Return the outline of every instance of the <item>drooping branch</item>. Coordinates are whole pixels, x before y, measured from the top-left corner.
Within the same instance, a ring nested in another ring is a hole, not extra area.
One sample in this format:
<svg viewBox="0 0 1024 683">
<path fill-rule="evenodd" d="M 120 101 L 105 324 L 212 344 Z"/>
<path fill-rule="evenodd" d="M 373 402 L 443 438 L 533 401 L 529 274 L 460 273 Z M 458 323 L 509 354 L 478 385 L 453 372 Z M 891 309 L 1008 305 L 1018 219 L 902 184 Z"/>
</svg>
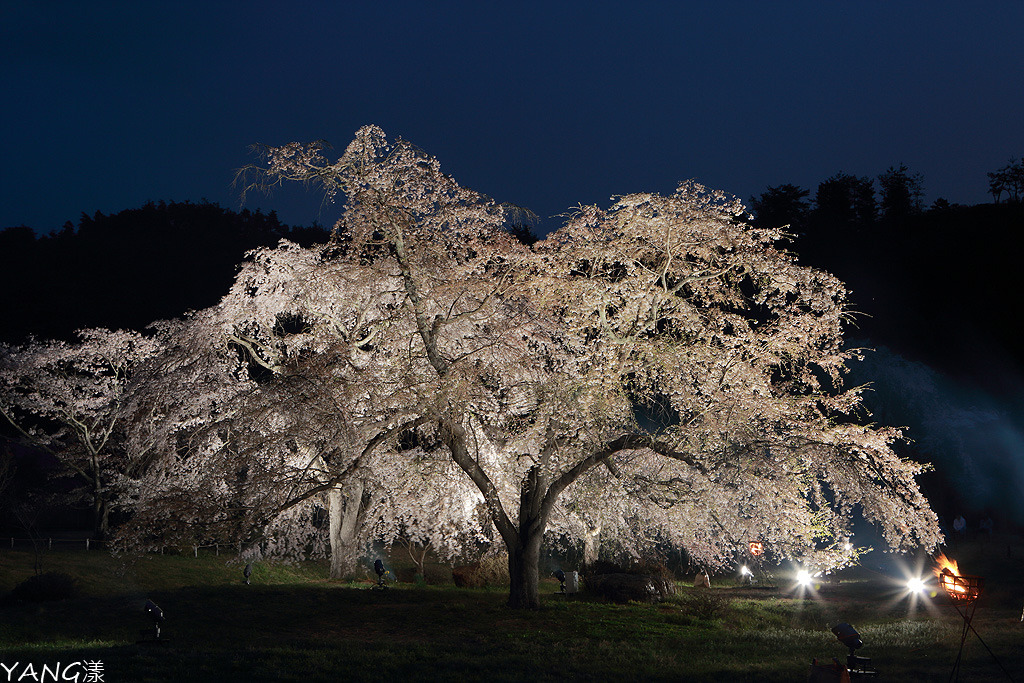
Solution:
<svg viewBox="0 0 1024 683">
<path fill-rule="evenodd" d="M 268 520 L 288 509 L 318 494 L 331 489 L 350 478 L 363 464 L 368 457 L 384 442 L 404 432 L 415 428 L 430 421 L 430 417 L 419 417 L 381 431 L 370 440 L 359 455 L 341 471 L 319 484 L 308 488 L 302 493 L 291 498 L 280 504 L 267 516 Z"/>
<path fill-rule="evenodd" d="M 429 321 L 424 302 L 420 294 L 418 284 L 414 276 L 411 263 L 400 235 L 396 235 L 394 241 L 395 251 L 401 270 L 405 287 L 414 310 L 418 334 L 422 339 L 427 356 L 431 364 L 439 376 L 443 377 L 448 373 L 449 364 L 440 354 L 437 341 L 442 319 L 437 315 L 433 322 Z"/>
<path fill-rule="evenodd" d="M 623 435 L 607 443 L 600 449 L 595 451 L 575 464 L 572 468 L 564 472 L 551 483 L 543 499 L 542 510 L 545 517 L 550 514 L 556 503 L 558 496 L 584 473 L 597 466 L 608 461 L 613 456 L 622 451 L 646 448 L 666 457 L 683 462 L 692 467 L 705 476 L 709 475 L 708 469 L 689 454 L 678 451 L 671 445 L 658 441 L 649 435 L 632 433 Z"/>
<path fill-rule="evenodd" d="M 283 370 L 280 362 L 280 358 L 276 358 L 278 362 L 268 361 L 257 350 L 255 342 L 239 334 L 227 334 L 226 339 L 230 342 L 245 348 L 250 359 L 265 369 L 275 373 L 279 373 Z M 268 353 L 267 355 L 272 357 L 280 354 L 272 354 Z"/>
<path fill-rule="evenodd" d="M 502 504 L 496 487 L 483 469 L 470 455 L 466 446 L 466 434 L 464 428 L 448 419 L 442 419 L 440 423 L 441 434 L 453 460 L 471 479 L 483 495 L 484 501 L 492 520 L 502 537 L 510 548 L 515 546 L 517 533 L 516 526 L 508 516 Z"/>
</svg>

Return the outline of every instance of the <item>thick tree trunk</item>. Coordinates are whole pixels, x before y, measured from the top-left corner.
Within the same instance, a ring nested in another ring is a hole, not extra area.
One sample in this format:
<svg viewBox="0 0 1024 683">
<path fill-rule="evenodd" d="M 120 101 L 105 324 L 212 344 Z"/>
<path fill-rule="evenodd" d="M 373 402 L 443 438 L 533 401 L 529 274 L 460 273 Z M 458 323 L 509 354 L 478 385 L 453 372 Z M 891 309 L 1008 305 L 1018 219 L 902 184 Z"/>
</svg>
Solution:
<svg viewBox="0 0 1024 683">
<path fill-rule="evenodd" d="M 543 525 L 533 525 L 525 536 L 522 532 L 516 547 L 509 547 L 509 565 L 510 587 L 508 606 L 512 608 L 527 609 L 536 609 L 540 607 L 539 592 L 539 569 L 540 549 L 543 536 Z"/>
<path fill-rule="evenodd" d="M 109 506 L 104 494 L 101 480 L 98 472 L 94 472 L 92 485 L 93 491 L 92 495 L 93 501 L 93 533 L 94 537 L 101 540 L 107 538 L 108 530 Z"/>
<path fill-rule="evenodd" d="M 337 579 L 347 578 L 355 573 L 358 561 L 357 544 L 359 528 L 359 520 L 364 486 L 362 480 L 354 480 L 343 487 L 337 486 L 328 491 L 328 505 L 330 548 L 330 577 Z"/>
<path fill-rule="evenodd" d="M 509 546 L 509 564 L 510 584 L 509 607 L 534 609 L 539 608 L 539 567 L 540 549 L 546 527 L 546 516 L 542 509 L 543 495 L 545 491 L 544 477 L 539 466 L 533 466 L 522 482 L 520 500 L 519 527 L 512 543 L 505 542 Z"/>
<path fill-rule="evenodd" d="M 512 608 L 536 608 L 540 607 L 539 592 L 539 569 L 540 549 L 548 518 L 559 494 L 586 470 L 598 464 L 615 451 L 600 452 L 588 457 L 569 470 L 563 473 L 553 483 L 544 469 L 557 443 L 551 438 L 541 451 L 541 463 L 530 468 L 521 484 L 518 525 L 508 517 L 495 487 L 477 461 L 470 456 L 464 427 L 457 422 L 444 420 L 440 424 L 442 437 L 448 446 L 453 459 L 470 477 L 481 491 L 491 519 L 502 538 L 509 553 L 510 590 L 508 604 Z"/>
<path fill-rule="evenodd" d="M 109 529 L 109 503 L 103 498 L 97 495 L 94 499 L 93 512 L 93 537 L 99 540 L 103 540 L 108 537 Z"/>
<path fill-rule="evenodd" d="M 597 561 L 599 554 L 601 525 L 597 525 L 589 528 L 585 535 L 583 553 L 583 566 L 588 567 Z"/>
</svg>

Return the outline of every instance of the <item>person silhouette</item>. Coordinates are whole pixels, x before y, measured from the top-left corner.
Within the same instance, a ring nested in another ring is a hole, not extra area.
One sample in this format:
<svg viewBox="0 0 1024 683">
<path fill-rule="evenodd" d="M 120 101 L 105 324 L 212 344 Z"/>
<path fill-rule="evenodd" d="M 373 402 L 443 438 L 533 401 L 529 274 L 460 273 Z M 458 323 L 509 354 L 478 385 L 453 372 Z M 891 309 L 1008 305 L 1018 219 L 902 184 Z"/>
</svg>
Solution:
<svg viewBox="0 0 1024 683">
<path fill-rule="evenodd" d="M 979 523 L 979 528 L 983 531 L 987 532 L 987 536 L 991 536 L 993 532 L 993 528 L 994 524 L 992 519 L 989 515 Z"/>
<path fill-rule="evenodd" d="M 961 513 L 954 519 L 953 526 L 954 533 L 957 540 L 962 540 L 966 538 L 967 522 Z"/>
</svg>

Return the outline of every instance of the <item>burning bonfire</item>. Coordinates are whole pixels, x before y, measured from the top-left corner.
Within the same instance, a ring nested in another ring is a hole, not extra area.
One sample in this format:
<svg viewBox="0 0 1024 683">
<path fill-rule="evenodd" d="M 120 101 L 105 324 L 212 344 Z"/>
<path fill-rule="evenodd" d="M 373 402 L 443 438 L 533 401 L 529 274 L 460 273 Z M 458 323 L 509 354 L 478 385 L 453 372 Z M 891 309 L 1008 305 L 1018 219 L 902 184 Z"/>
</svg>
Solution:
<svg viewBox="0 0 1024 683">
<path fill-rule="evenodd" d="M 1008 679 L 1012 678 L 971 624 L 978 604 L 977 600 L 983 587 L 983 578 L 979 576 L 970 576 L 961 574 L 956 561 L 947 558 L 943 553 L 936 558 L 937 565 L 935 572 L 940 586 L 950 598 L 954 607 L 963 620 L 960 648 L 949 680 L 959 680 L 959 674 L 965 642 L 969 632 L 973 632 L 999 666 Z"/>
<path fill-rule="evenodd" d="M 956 561 L 950 559 L 943 554 L 936 558 L 937 566 L 935 572 L 940 586 L 954 601 L 973 601 L 979 597 L 983 583 L 982 577 L 965 575 L 961 574 Z"/>
</svg>

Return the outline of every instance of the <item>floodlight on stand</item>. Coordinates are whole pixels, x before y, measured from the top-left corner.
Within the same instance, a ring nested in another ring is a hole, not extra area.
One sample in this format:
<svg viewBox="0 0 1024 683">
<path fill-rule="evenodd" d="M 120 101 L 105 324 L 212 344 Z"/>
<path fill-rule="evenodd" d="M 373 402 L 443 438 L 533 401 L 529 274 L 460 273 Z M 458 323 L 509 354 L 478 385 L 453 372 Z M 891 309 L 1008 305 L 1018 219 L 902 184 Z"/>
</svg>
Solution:
<svg viewBox="0 0 1024 683">
<path fill-rule="evenodd" d="M 375 588 L 386 589 L 386 577 L 388 572 L 381 559 L 376 559 L 374 563 L 374 568 L 375 572 L 378 576 L 378 582 Z"/>
<path fill-rule="evenodd" d="M 809 573 L 806 569 L 802 569 L 797 572 L 796 579 L 798 585 L 802 587 L 810 587 L 813 581 L 813 578 L 810 572 Z"/>
<path fill-rule="evenodd" d="M 843 622 L 836 625 L 831 630 L 840 642 L 848 648 L 847 665 L 851 677 L 873 677 L 878 675 L 877 671 L 871 669 L 871 659 L 866 657 L 858 656 L 854 653 L 864 645 L 860 635 L 851 624 Z"/>
<path fill-rule="evenodd" d="M 849 648 L 851 654 L 856 650 L 863 646 L 863 642 L 860 635 L 851 624 L 843 622 L 838 624 L 831 629 L 832 632 L 843 645 Z"/>
</svg>

